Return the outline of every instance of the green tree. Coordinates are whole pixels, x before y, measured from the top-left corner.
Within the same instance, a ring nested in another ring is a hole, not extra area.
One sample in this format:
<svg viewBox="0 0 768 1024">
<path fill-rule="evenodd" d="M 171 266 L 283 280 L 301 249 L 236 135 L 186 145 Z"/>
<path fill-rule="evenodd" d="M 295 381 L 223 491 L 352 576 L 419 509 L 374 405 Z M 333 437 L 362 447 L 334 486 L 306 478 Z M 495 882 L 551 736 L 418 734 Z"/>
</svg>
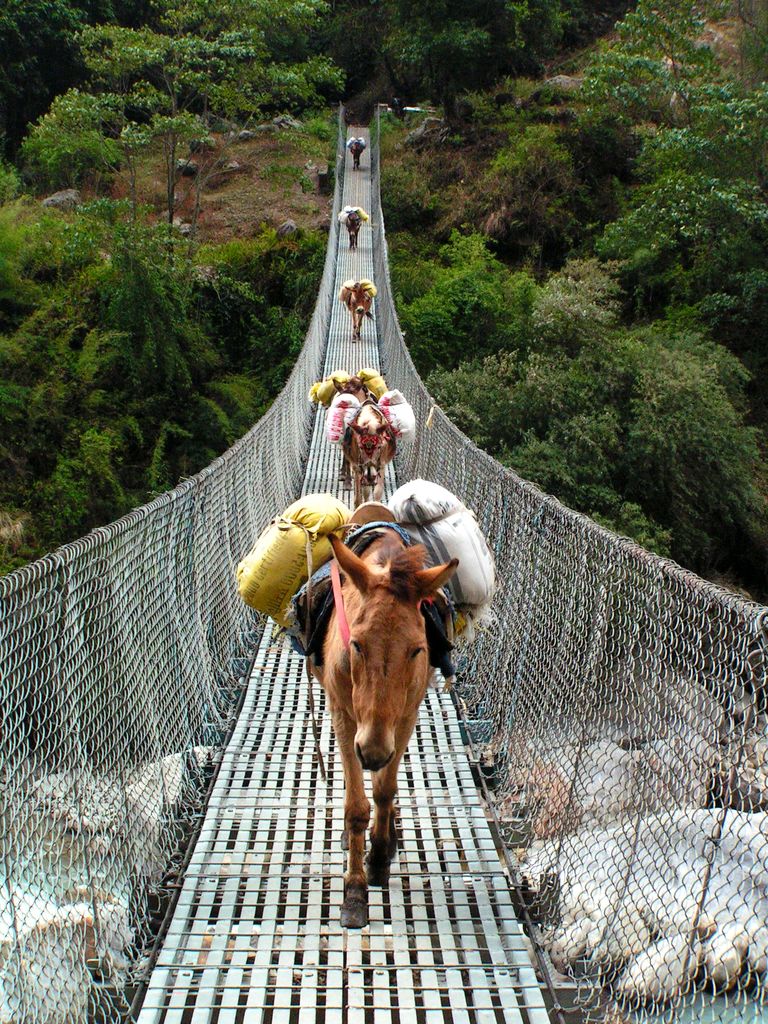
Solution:
<svg viewBox="0 0 768 1024">
<path fill-rule="evenodd" d="M 28 125 L 46 110 L 54 96 L 82 80 L 84 72 L 76 41 L 77 33 L 88 23 L 113 19 L 114 13 L 110 0 L 5 0 L 0 9 L 0 133 L 7 156 L 12 156 L 25 133 Z"/>
<path fill-rule="evenodd" d="M 560 39 L 567 16 L 567 6 L 557 0 L 479 0 L 471 5 L 459 0 L 442 0 L 428 5 L 412 3 L 408 0 L 390 0 L 389 31 L 383 42 L 384 54 L 402 81 L 427 89 L 431 98 L 442 105 L 448 118 L 455 115 L 457 97 L 463 92 L 488 86 L 506 72 L 536 67 L 538 55 L 548 50 Z"/>
</svg>

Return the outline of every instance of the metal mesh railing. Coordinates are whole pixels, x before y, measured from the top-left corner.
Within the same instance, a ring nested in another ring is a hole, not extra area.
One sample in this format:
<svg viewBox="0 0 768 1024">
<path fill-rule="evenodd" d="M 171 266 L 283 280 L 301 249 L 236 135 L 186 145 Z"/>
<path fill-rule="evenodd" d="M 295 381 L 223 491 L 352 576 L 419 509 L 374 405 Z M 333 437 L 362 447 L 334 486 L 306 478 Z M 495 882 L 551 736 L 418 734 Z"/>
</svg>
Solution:
<svg viewBox="0 0 768 1024">
<path fill-rule="evenodd" d="M 723 590 L 609 532 L 525 482 L 474 446 L 437 408 L 430 429 L 421 429 L 414 444 L 399 449 L 398 476 L 435 480 L 457 493 L 476 514 L 496 554 L 499 583 L 492 623 L 463 654 L 461 693 L 483 746 L 484 769 L 495 788 L 496 809 L 541 923 L 538 938 L 588 1016 L 613 1010 L 676 1019 L 759 1018 L 765 1003 L 768 950 L 768 610 Z M 423 425 L 433 405 L 403 343 L 391 294 L 381 207 L 373 206 L 377 314 L 384 370 L 389 386 L 403 389 Z"/>
<path fill-rule="evenodd" d="M 262 629 L 259 619 L 242 604 L 233 585 L 235 566 L 270 519 L 299 494 L 314 416 L 306 397 L 310 384 L 321 375 L 333 292 L 343 150 L 340 131 L 330 240 L 318 301 L 302 352 L 280 398 L 246 436 L 203 471 L 139 510 L 0 580 L 0 1022 L 18 1024 L 119 1020 L 148 964 L 140 955 L 156 930 L 162 897 L 174 887 L 173 862 L 191 826 L 242 689 L 247 660 Z"/>
</svg>

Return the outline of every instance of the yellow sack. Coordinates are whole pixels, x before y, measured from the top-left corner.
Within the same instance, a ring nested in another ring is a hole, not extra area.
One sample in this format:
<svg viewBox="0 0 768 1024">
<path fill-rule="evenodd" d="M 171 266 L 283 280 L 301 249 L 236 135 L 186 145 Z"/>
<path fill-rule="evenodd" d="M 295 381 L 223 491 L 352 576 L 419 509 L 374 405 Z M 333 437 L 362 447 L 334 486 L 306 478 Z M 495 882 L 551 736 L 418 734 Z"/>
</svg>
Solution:
<svg viewBox="0 0 768 1024">
<path fill-rule="evenodd" d="M 388 390 L 387 385 L 383 377 L 377 370 L 369 368 L 358 370 L 358 375 L 377 400 Z"/>
<path fill-rule="evenodd" d="M 369 214 L 361 207 L 357 207 L 356 210 L 362 221 L 369 221 Z"/>
<path fill-rule="evenodd" d="M 309 401 L 321 404 L 325 407 L 329 407 L 336 393 L 336 389 L 334 383 L 336 380 L 340 385 L 346 383 L 350 378 L 350 374 L 341 370 L 336 370 L 328 377 L 312 385 L 309 392 Z"/>
<path fill-rule="evenodd" d="M 341 302 L 346 300 L 342 297 L 346 291 L 353 289 L 355 284 L 359 284 L 368 295 L 373 299 L 377 294 L 377 288 L 370 279 L 361 279 L 357 281 L 354 279 L 348 279 L 343 283 L 339 293 L 339 298 Z"/>
<path fill-rule="evenodd" d="M 253 548 L 239 564 L 236 573 L 238 591 L 243 601 L 251 607 L 268 615 L 281 625 L 288 625 L 286 615 L 292 598 L 307 578 L 306 542 L 308 533 L 312 549 L 312 566 L 313 572 L 332 557 L 332 548 L 328 536 L 333 533 L 341 534 L 341 527 L 351 518 L 351 512 L 345 505 L 330 494 L 315 494 L 304 496 L 292 504 L 261 534 Z"/>
</svg>

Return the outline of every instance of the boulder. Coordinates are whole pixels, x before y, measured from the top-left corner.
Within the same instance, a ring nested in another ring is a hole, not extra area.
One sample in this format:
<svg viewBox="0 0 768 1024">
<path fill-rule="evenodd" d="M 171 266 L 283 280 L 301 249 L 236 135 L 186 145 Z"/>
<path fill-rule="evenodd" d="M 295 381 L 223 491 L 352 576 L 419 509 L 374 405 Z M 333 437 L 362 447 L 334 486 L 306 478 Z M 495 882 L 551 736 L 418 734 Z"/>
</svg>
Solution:
<svg viewBox="0 0 768 1024">
<path fill-rule="evenodd" d="M 248 129 L 244 129 L 239 132 L 237 136 L 238 141 L 248 141 L 258 137 L 258 133 L 256 131 Z"/>
<path fill-rule="evenodd" d="M 583 84 L 583 78 L 579 77 L 563 75 L 557 75 L 544 81 L 544 85 L 564 91 L 569 92 L 579 91 Z"/>
<path fill-rule="evenodd" d="M 80 205 L 82 201 L 80 192 L 74 188 L 70 188 L 55 193 L 42 200 L 42 206 L 65 210 L 73 209 Z"/>
<path fill-rule="evenodd" d="M 237 172 L 242 170 L 242 165 L 238 161 L 234 160 L 228 162 L 223 169 L 229 172 Z"/>
<path fill-rule="evenodd" d="M 199 165 L 194 161 L 186 159 L 178 159 L 176 163 L 176 170 L 177 174 L 183 177 L 195 177 L 199 170 Z"/>
<path fill-rule="evenodd" d="M 288 129 L 299 130 L 303 128 L 303 123 L 292 117 L 292 116 L 285 114 L 274 117 L 272 124 L 279 129 Z"/>
<path fill-rule="evenodd" d="M 417 146 L 431 140 L 439 139 L 445 131 L 445 124 L 442 119 L 433 117 L 427 117 L 415 130 L 409 133 L 405 140 L 406 144 Z"/>
<path fill-rule="evenodd" d="M 297 232 L 298 228 L 295 222 L 291 219 L 287 219 L 278 227 L 277 232 L 278 237 L 282 238 L 293 234 Z"/>
<path fill-rule="evenodd" d="M 212 139 L 194 139 L 190 141 L 190 151 L 193 153 L 199 153 L 211 151 L 216 147 Z"/>
<path fill-rule="evenodd" d="M 318 192 L 323 195 L 330 194 L 331 188 L 331 178 L 328 164 L 322 164 L 317 169 L 317 184 Z"/>
</svg>

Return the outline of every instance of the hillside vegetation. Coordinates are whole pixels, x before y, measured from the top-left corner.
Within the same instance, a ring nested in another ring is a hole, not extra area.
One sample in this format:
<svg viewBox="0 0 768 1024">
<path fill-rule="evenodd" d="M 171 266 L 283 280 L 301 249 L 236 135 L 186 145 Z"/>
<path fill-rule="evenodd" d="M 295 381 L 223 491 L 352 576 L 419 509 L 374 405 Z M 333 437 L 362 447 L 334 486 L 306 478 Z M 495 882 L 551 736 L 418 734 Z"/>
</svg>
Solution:
<svg viewBox="0 0 768 1024">
<path fill-rule="evenodd" d="M 360 120 L 392 96 L 427 107 L 434 120 L 385 118 L 383 191 L 398 308 L 411 350 L 431 389 L 458 424 L 498 458 L 574 507 L 705 574 L 768 594 L 765 448 L 768 414 L 764 325 L 768 313 L 767 18 L 760 0 L 585 3 L 581 0 L 436 0 L 418 6 L 402 0 L 224 0 L 214 8 L 201 0 L 24 0 L 0 15 L 0 126 L 5 157 L 0 169 L 0 570 L 6 570 L 111 518 L 202 467 L 249 427 L 273 399 L 299 348 L 320 275 L 330 203 L 317 189 L 316 169 L 332 156 L 335 134 L 332 106 L 343 94 Z M 42 208 L 40 198 L 63 187 L 79 190 L 69 209 Z"/>
<path fill-rule="evenodd" d="M 384 129 L 383 191 L 399 315 L 414 359 L 446 411 L 475 441 L 522 475 L 581 511 L 700 572 L 765 597 L 768 591 L 766 489 L 768 254 L 768 88 L 765 81 L 765 34 L 724 5 L 711 6 L 709 21 L 693 4 L 654 5 L 641 0 L 604 43 L 581 55 L 561 77 L 504 79 L 489 90 L 462 93 L 455 117 L 429 123 L 419 132 L 388 117 Z"/>
</svg>

